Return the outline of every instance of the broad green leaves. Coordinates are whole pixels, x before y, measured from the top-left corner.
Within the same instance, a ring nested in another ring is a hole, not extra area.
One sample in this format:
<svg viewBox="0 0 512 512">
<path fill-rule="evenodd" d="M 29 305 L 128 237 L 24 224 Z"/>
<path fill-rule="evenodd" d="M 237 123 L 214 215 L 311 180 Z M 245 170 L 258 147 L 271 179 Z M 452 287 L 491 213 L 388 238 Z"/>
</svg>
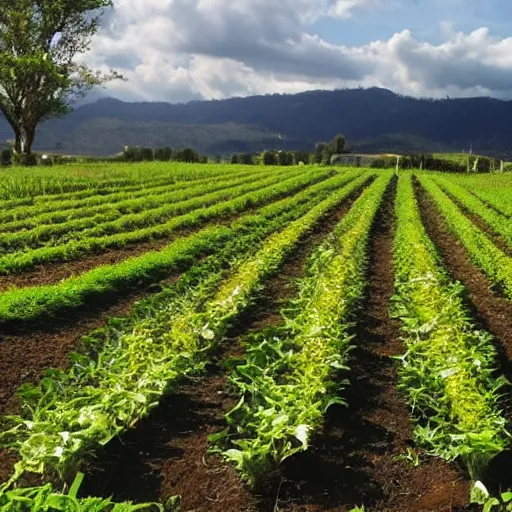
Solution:
<svg viewBox="0 0 512 512">
<path fill-rule="evenodd" d="M 397 228 L 394 246 L 394 260 L 396 276 L 396 295 L 394 299 L 394 314 L 401 319 L 407 351 L 402 360 L 400 387 L 407 396 L 417 422 L 415 430 L 416 441 L 432 454 L 451 460 L 461 457 L 466 463 L 473 477 L 478 477 L 492 457 L 507 447 L 510 441 L 503 417 L 497 407 L 498 391 L 504 381 L 493 377 L 496 354 L 489 334 L 474 328 L 467 315 L 462 298 L 463 289 L 460 284 L 451 282 L 440 264 L 436 251 L 421 222 L 418 207 L 415 200 L 411 175 L 402 175 L 399 181 L 396 203 Z"/>
<path fill-rule="evenodd" d="M 74 472 L 83 455 L 98 446 L 105 444 L 149 413 L 180 378 L 200 371 L 208 361 L 210 351 L 219 343 L 231 322 L 244 310 L 271 273 L 275 272 L 303 235 L 321 220 L 323 216 L 370 178 L 366 173 L 339 190 L 346 177 L 335 177 L 328 183 L 334 190 L 328 197 L 313 207 L 311 211 L 268 238 L 256 253 L 247 257 L 261 243 L 261 239 L 305 212 L 315 199 L 308 191 L 262 208 L 260 214 L 241 219 L 219 239 L 203 234 L 204 242 L 215 255 L 195 267 L 181 279 L 177 285 L 140 304 L 130 319 L 113 321 L 104 331 L 93 334 L 84 340 L 84 350 L 73 357 L 73 364 L 69 372 L 51 371 L 37 387 L 26 386 L 21 390 L 24 404 L 23 416 L 12 418 L 12 429 L 1 434 L 2 445 L 14 447 L 23 458 L 17 466 L 17 477 L 26 470 L 43 473 L 56 473 L 64 479 Z M 188 248 L 182 244 L 175 247 L 177 258 L 187 257 Z M 330 189 L 326 187 L 315 192 L 322 198 Z"/>
<path fill-rule="evenodd" d="M 129 502 L 121 503 L 113 503 L 111 499 L 95 498 L 81 498 L 77 497 L 84 475 L 79 473 L 67 494 L 55 492 L 50 484 L 33 488 L 22 488 L 4 492 L 0 491 L 0 512 L 134 512 L 138 511 L 153 512 L 179 512 L 179 499 L 174 497 L 167 500 L 166 504 L 148 503 L 135 505 Z"/>
<path fill-rule="evenodd" d="M 339 377 L 339 372 L 345 370 L 352 337 L 349 333 L 351 312 L 364 290 L 367 245 L 372 224 L 391 176 L 387 172 L 365 191 L 326 242 L 314 252 L 309 262 L 307 275 L 300 283 L 299 297 L 291 303 L 284 314 L 284 325 L 279 328 L 270 328 L 251 337 L 247 357 L 235 370 L 232 380 L 242 396 L 238 404 L 227 416 L 228 429 L 211 438 L 225 458 L 233 462 L 251 485 L 293 454 L 308 449 L 310 435 L 318 427 L 327 408 L 334 404 L 344 404 L 340 392 L 347 382 Z"/>
</svg>

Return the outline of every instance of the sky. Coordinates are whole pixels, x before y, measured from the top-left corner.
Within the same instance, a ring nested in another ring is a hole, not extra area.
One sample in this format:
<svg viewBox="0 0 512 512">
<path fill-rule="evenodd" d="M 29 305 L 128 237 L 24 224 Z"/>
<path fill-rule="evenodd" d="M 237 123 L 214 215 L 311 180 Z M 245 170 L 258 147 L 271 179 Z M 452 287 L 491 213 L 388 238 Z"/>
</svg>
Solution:
<svg viewBox="0 0 512 512">
<path fill-rule="evenodd" d="M 129 101 L 165 101 L 174 103 L 260 94 L 293 93 L 311 90 L 362 87 L 384 87 L 400 94 L 418 97 L 457 97 L 488 96 L 512 100 L 512 0 L 114 0 L 114 7 L 104 14 L 101 28 L 83 59 L 93 67 L 105 71 L 116 69 L 128 80 L 110 82 L 104 90 L 97 91 L 90 97 L 110 96 Z"/>
</svg>

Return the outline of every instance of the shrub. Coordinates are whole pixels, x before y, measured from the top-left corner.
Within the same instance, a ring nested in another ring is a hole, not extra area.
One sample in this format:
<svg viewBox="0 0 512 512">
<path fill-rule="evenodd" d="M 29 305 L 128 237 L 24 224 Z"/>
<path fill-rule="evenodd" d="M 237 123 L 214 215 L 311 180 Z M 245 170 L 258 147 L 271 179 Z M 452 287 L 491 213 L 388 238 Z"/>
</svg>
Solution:
<svg viewBox="0 0 512 512">
<path fill-rule="evenodd" d="M 13 157 L 11 149 L 4 149 L 0 151 L 0 166 L 10 166 L 12 163 L 12 157 Z"/>
</svg>

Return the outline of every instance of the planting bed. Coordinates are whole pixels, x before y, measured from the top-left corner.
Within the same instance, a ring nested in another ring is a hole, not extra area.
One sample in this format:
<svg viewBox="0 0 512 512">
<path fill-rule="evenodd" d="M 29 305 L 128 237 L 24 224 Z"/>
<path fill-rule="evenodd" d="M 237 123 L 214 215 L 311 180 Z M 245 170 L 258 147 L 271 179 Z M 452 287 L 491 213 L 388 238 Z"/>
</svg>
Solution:
<svg viewBox="0 0 512 512">
<path fill-rule="evenodd" d="M 351 171 L 309 167 L 279 168 L 155 164 L 50 170 L 47 176 L 12 169 L 0 191 L 0 511 L 132 512 L 139 510 L 198 512 L 355 512 L 488 511 L 511 510 L 512 466 L 512 338 L 512 238 L 509 175 L 462 176 L 360 169 Z"/>
</svg>

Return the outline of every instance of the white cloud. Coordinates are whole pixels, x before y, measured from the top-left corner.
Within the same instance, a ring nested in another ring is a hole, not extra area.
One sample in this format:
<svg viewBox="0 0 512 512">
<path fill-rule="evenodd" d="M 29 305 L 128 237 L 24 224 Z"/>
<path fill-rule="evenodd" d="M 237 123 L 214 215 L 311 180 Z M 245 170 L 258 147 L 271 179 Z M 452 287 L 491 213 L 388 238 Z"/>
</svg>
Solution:
<svg viewBox="0 0 512 512">
<path fill-rule="evenodd" d="M 356 9 L 366 7 L 375 8 L 381 6 L 381 0 L 335 0 L 334 4 L 329 11 L 329 14 L 334 17 L 343 18 L 345 19 L 351 17 Z"/>
<path fill-rule="evenodd" d="M 180 101 L 271 93 L 295 92 L 320 88 L 328 89 L 361 85 L 386 87 L 400 93 L 421 96 L 445 96 L 493 95 L 500 97 L 512 97 L 512 39 L 495 39 L 485 27 L 469 33 L 456 32 L 452 24 L 445 22 L 442 27 L 445 40 L 437 45 L 418 40 L 408 29 L 396 33 L 387 40 L 376 41 L 360 46 L 334 45 L 307 31 L 309 23 L 324 16 L 344 18 L 354 15 L 361 9 L 376 9 L 392 5 L 389 0 L 236 0 L 117 0 L 115 8 L 106 15 L 102 30 L 95 38 L 91 52 L 84 57 L 91 65 L 103 69 L 115 67 L 128 78 L 128 82 L 115 82 L 109 85 L 107 93 L 124 99 Z"/>
</svg>

